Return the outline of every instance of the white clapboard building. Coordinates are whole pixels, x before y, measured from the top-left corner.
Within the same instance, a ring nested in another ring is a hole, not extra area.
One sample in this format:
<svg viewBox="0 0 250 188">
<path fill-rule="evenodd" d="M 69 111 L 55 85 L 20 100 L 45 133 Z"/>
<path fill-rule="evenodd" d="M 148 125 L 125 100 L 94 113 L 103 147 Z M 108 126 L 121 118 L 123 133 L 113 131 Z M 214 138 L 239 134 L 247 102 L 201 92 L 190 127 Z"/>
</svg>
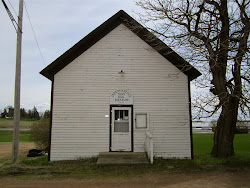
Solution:
<svg viewBox="0 0 250 188">
<path fill-rule="evenodd" d="M 125 151 L 132 152 L 147 152 L 151 157 L 174 158 L 192 158 L 192 136 L 190 100 L 190 81 L 201 75 L 198 71 L 151 33 L 132 18 L 128 14 L 121 10 L 85 37 L 40 72 L 43 75 L 52 81 L 51 110 L 52 114 L 51 127 L 50 153 L 49 157 L 51 161 L 76 159 L 80 157 L 90 157 L 97 156 L 101 152 Z"/>
</svg>

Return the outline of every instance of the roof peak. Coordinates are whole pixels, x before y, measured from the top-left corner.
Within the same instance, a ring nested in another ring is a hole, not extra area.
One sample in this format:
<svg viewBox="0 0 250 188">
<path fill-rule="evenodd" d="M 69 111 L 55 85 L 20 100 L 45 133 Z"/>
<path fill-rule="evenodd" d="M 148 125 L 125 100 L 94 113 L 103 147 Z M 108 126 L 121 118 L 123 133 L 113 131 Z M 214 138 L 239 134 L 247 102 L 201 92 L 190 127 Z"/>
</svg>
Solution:
<svg viewBox="0 0 250 188">
<path fill-rule="evenodd" d="M 122 23 L 127 27 L 139 37 L 147 43 L 157 51 L 190 78 L 188 80 L 192 80 L 202 74 L 192 66 L 163 42 L 150 32 L 133 18 L 129 15 L 123 10 L 119 10 L 119 11 L 99 26 L 82 39 L 72 47 L 54 61 L 40 72 L 44 76 L 51 80 L 53 80 L 55 74 L 58 72 L 70 63 L 76 58 L 104 37 L 115 28 Z"/>
</svg>

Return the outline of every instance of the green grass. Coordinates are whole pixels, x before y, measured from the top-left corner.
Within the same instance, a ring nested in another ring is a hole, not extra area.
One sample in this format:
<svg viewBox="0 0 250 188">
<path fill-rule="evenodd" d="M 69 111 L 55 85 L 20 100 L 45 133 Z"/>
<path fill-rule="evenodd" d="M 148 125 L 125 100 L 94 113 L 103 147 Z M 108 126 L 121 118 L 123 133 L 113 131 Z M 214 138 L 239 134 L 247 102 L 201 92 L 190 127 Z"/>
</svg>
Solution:
<svg viewBox="0 0 250 188">
<path fill-rule="evenodd" d="M 13 128 L 13 119 L 9 118 L 0 118 L 0 128 Z M 30 128 L 34 122 L 38 121 L 40 120 L 28 119 L 21 119 L 20 122 L 20 128 Z"/>
<path fill-rule="evenodd" d="M 47 156 L 41 156 L 43 157 L 31 158 L 23 158 L 20 162 L 21 164 L 19 173 L 14 170 L 16 169 L 6 169 L 5 173 L 5 175 L 10 175 L 20 173 L 20 176 L 24 176 L 29 179 L 38 177 L 41 178 L 45 177 L 46 179 L 48 178 L 55 179 L 74 178 L 78 179 L 83 178 L 113 178 L 134 177 L 152 173 L 171 172 L 181 172 L 184 168 L 188 170 L 191 165 L 193 170 L 195 168 L 191 160 L 169 160 L 159 159 L 155 160 L 154 165 L 120 165 L 100 166 L 96 166 L 97 158 L 79 159 L 71 161 L 67 161 L 47 162 Z M 36 171 L 29 172 L 31 166 L 33 170 L 37 168 L 40 170 Z M 1 174 L 1 168 L 0 170 L 0 176 Z M 2 171 L 5 169 L 3 167 Z"/>
<path fill-rule="evenodd" d="M 96 166 L 97 158 L 81 159 L 70 161 L 64 161 L 48 162 L 48 156 L 29 158 L 26 157 L 27 153 L 23 153 L 18 164 L 13 165 L 8 161 L 0 161 L 0 176 L 19 177 L 26 179 L 35 178 L 42 179 L 55 179 L 74 178 L 78 179 L 87 178 L 111 178 L 134 177 L 153 174 L 166 173 L 198 173 L 209 172 L 222 173 L 226 171 L 234 171 L 232 172 L 243 171 L 250 174 L 250 134 L 245 134 L 235 135 L 234 145 L 235 149 L 235 156 L 225 159 L 220 159 L 211 157 L 210 154 L 213 144 L 213 134 L 193 134 L 194 152 L 194 160 L 186 159 L 181 160 L 175 159 L 168 160 L 162 159 L 155 159 L 153 165 L 132 165 L 104 166 L 100 167 Z"/>
<path fill-rule="evenodd" d="M 210 155 L 213 145 L 213 134 L 193 134 L 193 142 L 194 158 L 194 162 L 199 163 L 207 164 L 230 163 L 234 163 L 243 162 L 250 163 L 250 134 L 235 134 L 234 141 L 234 146 L 235 156 L 225 159 L 215 158 Z"/>
<path fill-rule="evenodd" d="M 12 142 L 13 136 L 13 131 L 0 131 L 0 142 Z M 21 142 L 29 142 L 30 140 L 29 141 L 30 136 L 30 132 L 28 131 L 20 131 L 20 136 L 19 138 Z"/>
<path fill-rule="evenodd" d="M 246 158 L 250 158 L 250 134 L 236 134 L 234 140 L 235 155 L 238 156 L 244 157 Z"/>
<path fill-rule="evenodd" d="M 48 156 L 43 156 L 39 157 L 36 157 L 32 159 L 32 158 L 30 159 L 26 158 L 26 157 L 21 160 L 21 164 L 27 165 L 30 166 L 48 166 L 52 165 L 52 163 L 48 161 Z"/>
<path fill-rule="evenodd" d="M 207 155 L 211 152 L 213 145 L 213 134 L 193 134 L 193 144 L 194 156 Z"/>
</svg>

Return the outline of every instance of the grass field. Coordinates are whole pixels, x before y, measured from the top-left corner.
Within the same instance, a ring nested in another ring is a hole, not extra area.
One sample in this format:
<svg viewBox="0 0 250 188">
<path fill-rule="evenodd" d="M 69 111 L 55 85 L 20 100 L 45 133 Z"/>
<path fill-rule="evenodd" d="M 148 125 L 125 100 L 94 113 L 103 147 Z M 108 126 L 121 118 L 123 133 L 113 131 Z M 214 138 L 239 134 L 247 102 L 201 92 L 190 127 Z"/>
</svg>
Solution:
<svg viewBox="0 0 250 188">
<path fill-rule="evenodd" d="M 0 131 L 0 142 L 12 142 L 13 136 L 13 131 Z M 29 139 L 30 135 L 29 131 L 20 131 L 20 138 L 19 136 L 20 142 L 29 142 Z"/>
<path fill-rule="evenodd" d="M 213 145 L 213 134 L 193 134 L 193 144 L 194 156 L 196 160 L 210 160 L 214 158 L 210 156 L 210 155 Z M 234 140 L 234 142 L 235 156 L 246 159 L 250 161 L 250 134 L 236 134 Z M 0 142 L 12 142 L 13 131 L 0 131 Z M 30 132 L 28 131 L 20 131 L 20 141 L 23 142 L 29 142 Z"/>
<path fill-rule="evenodd" d="M 0 118 L 0 128 L 13 128 L 13 119 Z M 30 128 L 33 123 L 39 120 L 29 119 L 22 119 L 24 120 L 20 120 L 20 127 L 21 129 L 24 128 L 22 129 L 26 128 L 24 129 Z"/>
<path fill-rule="evenodd" d="M 198 162 L 202 162 L 200 163 L 207 162 L 216 163 L 232 161 L 245 161 L 250 163 L 250 134 L 235 134 L 234 141 L 234 146 L 235 156 L 231 158 L 227 159 L 222 159 L 214 158 L 210 155 L 213 145 L 213 134 L 193 134 L 193 146 L 195 161 Z"/>
<path fill-rule="evenodd" d="M 21 153 L 20 155 L 18 164 L 15 164 L 15 169 L 12 165 L 10 159 L 4 159 L 0 160 L 0 176 L 5 177 L 13 176 L 17 177 L 18 176 L 29 179 L 32 178 L 47 178 L 56 179 L 73 178 L 92 177 L 96 178 L 117 177 L 121 178 L 128 177 L 142 176 L 148 174 L 156 175 L 163 172 L 186 173 L 191 172 L 197 174 L 211 172 L 217 173 L 218 171 L 222 174 L 227 171 L 242 172 L 250 173 L 250 134 L 245 134 L 235 135 L 234 147 L 236 156 L 225 159 L 220 159 L 211 157 L 210 154 L 213 144 L 213 134 L 193 134 L 194 160 L 184 159 L 185 160 L 172 159 L 170 160 L 156 159 L 153 165 L 142 165 L 138 166 L 134 165 L 128 166 L 113 166 L 97 167 L 96 162 L 97 158 L 84 159 L 80 159 L 72 161 L 65 161 L 49 162 L 47 156 L 31 158 L 26 157 L 27 153 Z M 11 134 L 0 132 L 1 141 L 10 139 Z M 23 133 L 23 141 L 28 141 L 28 132 Z"/>
</svg>

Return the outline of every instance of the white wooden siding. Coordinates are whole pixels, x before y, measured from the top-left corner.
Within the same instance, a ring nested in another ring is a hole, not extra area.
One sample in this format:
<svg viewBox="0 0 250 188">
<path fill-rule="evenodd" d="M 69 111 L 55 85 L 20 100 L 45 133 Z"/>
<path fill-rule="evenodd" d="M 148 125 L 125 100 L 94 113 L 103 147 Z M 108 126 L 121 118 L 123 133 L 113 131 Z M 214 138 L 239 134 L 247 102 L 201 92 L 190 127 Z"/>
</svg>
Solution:
<svg viewBox="0 0 250 188">
<path fill-rule="evenodd" d="M 110 95 L 117 89 L 126 89 L 134 96 L 134 113 L 148 113 L 149 117 L 149 131 L 153 134 L 155 156 L 166 158 L 190 158 L 191 154 L 190 147 L 188 89 L 188 78 L 173 65 L 137 36 L 123 25 L 121 24 L 98 42 L 55 75 L 54 80 L 54 87 L 51 153 L 51 161 L 59 160 L 74 159 L 80 157 L 86 157 L 97 156 L 99 152 L 105 152 L 109 151 L 109 131 L 110 127 L 109 123 L 110 119 L 104 116 L 110 114 L 109 99 Z M 144 152 L 145 130 L 138 129 L 134 129 L 134 152 Z M 122 69 L 125 75 L 118 74 Z"/>
</svg>

